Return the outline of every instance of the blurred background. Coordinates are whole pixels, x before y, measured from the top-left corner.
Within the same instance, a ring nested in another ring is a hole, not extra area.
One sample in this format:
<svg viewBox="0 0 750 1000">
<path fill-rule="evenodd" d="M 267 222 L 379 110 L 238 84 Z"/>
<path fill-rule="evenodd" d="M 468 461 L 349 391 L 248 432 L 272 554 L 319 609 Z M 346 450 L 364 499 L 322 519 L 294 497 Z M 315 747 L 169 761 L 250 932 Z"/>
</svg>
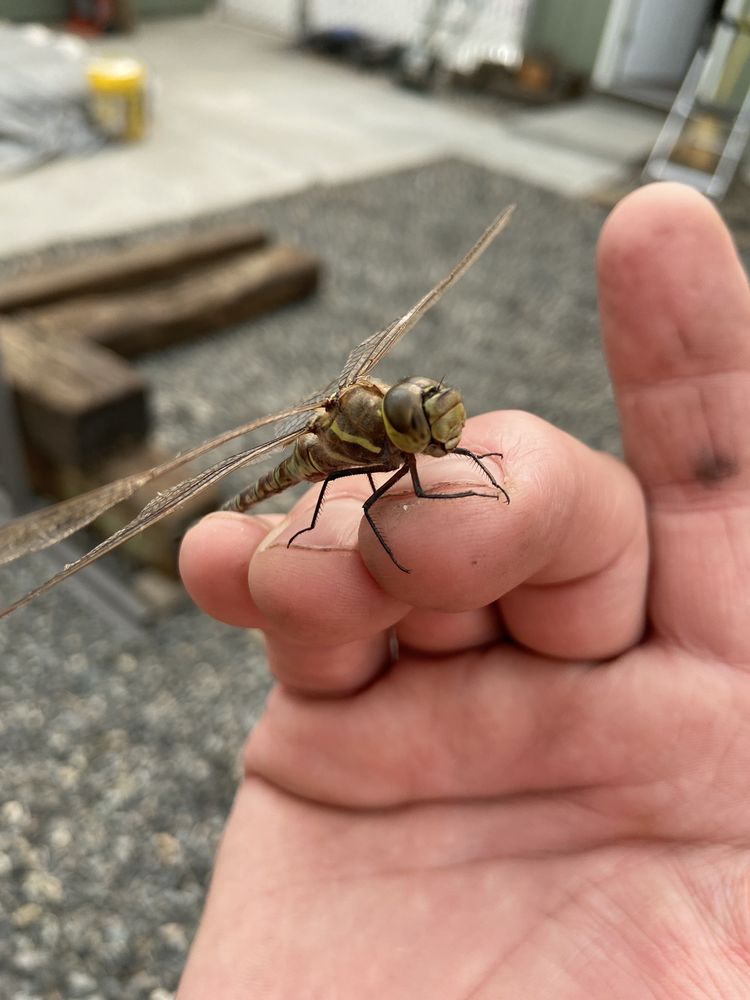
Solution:
<svg viewBox="0 0 750 1000">
<path fill-rule="evenodd" d="M 747 141 L 750 124 L 750 0 L 418 0 L 375 3 L 335 0 L 0 0 L 0 517 L 6 520 L 152 465 L 225 430 L 303 399 L 338 374 L 351 347 L 404 312 L 445 273 L 507 203 L 519 205 L 507 232 L 377 370 L 386 381 L 412 374 L 445 377 L 462 390 L 470 413 L 501 407 L 527 408 L 597 447 L 619 454 L 617 419 L 598 342 L 594 252 L 601 224 L 614 203 L 642 183 L 668 179 L 691 184 L 716 202 L 745 257 L 749 250 Z M 0 995 L 17 1000 L 170 1000 L 207 890 L 215 846 L 236 785 L 241 744 L 261 709 L 269 685 L 260 638 L 207 620 L 188 604 L 176 578 L 176 551 L 188 523 L 254 479 L 256 468 L 195 500 L 194 504 L 0 624 Z M 0 604 L 11 602 L 136 514 L 150 494 L 143 491 L 101 520 L 89 534 L 0 569 Z M 263 508 L 284 510 L 300 491 L 291 491 Z M 166 480 L 171 484 L 205 466 L 209 456 Z"/>
</svg>

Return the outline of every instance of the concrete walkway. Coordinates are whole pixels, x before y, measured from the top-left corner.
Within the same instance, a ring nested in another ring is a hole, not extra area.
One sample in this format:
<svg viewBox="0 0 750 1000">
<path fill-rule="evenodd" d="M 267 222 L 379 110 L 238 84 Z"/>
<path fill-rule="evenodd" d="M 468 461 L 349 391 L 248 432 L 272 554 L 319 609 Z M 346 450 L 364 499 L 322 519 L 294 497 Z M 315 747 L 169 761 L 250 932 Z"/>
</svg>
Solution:
<svg viewBox="0 0 750 1000">
<path fill-rule="evenodd" d="M 111 147 L 89 158 L 60 160 L 32 172 L 0 181 L 0 258 L 63 239 L 95 235 L 147 225 L 298 190 L 314 184 L 333 184 L 448 156 L 462 157 L 570 196 L 582 195 L 617 179 L 626 165 L 647 153 L 662 121 L 658 114 L 598 96 L 554 108 L 526 109 L 498 103 L 496 114 L 485 101 L 475 108 L 470 101 L 428 97 L 400 90 L 384 75 L 364 73 L 292 50 L 284 41 L 214 16 L 145 23 L 137 36 L 99 41 L 97 51 L 132 54 L 146 63 L 156 84 L 155 120 L 147 140 L 129 147 Z"/>
</svg>

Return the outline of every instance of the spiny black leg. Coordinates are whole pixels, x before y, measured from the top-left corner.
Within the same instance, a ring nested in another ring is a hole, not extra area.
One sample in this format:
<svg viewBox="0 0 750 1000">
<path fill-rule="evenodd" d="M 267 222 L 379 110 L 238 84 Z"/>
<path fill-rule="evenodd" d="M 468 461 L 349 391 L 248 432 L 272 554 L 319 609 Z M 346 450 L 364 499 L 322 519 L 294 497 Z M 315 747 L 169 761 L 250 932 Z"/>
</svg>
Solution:
<svg viewBox="0 0 750 1000">
<path fill-rule="evenodd" d="M 407 460 L 415 494 L 420 498 L 429 499 L 455 499 L 473 496 L 495 499 L 498 499 L 496 494 L 485 494 L 475 490 L 469 490 L 451 493 L 426 493 L 420 482 L 418 475 L 415 457 L 410 455 Z"/>
<path fill-rule="evenodd" d="M 363 505 L 363 512 L 373 532 L 395 566 L 400 570 L 407 573 L 411 571 L 399 563 L 375 522 L 370 512 L 370 508 L 397 482 L 409 471 L 409 460 L 383 484 L 377 488 Z M 386 470 L 374 470 L 378 471 L 388 471 Z"/>
<path fill-rule="evenodd" d="M 410 572 L 407 568 L 400 564 L 371 515 L 370 510 L 374 504 L 400 480 L 409 471 L 416 497 L 429 499 L 452 499 L 475 496 L 498 500 L 497 494 L 487 494 L 474 490 L 470 490 L 451 493 L 426 493 L 419 479 L 415 455 L 408 455 L 403 466 L 381 486 L 375 489 L 363 506 L 365 516 L 376 537 L 396 567 L 404 572 Z M 502 492 L 508 503 L 509 498 L 507 493 L 494 478 L 491 473 L 481 462 L 481 458 L 499 455 L 501 453 L 489 453 L 480 457 L 466 449 L 454 449 L 475 461 L 486 474 L 494 486 Z M 386 471 L 384 470 L 372 469 L 368 471 Z"/>
<path fill-rule="evenodd" d="M 364 469 L 351 469 L 339 470 L 329 474 L 323 482 L 320 491 L 309 526 L 299 530 L 291 537 L 287 543 L 287 548 L 291 546 L 292 542 L 300 535 L 312 530 L 315 526 L 323 506 L 324 498 L 328 485 L 336 479 L 357 475 L 367 475 L 373 490 L 375 489 L 371 473 L 378 472 L 391 471 L 389 467 L 385 466 L 374 466 Z"/>
<path fill-rule="evenodd" d="M 478 455 L 465 448 L 459 447 L 453 449 L 453 452 L 468 457 L 474 461 L 486 475 L 494 487 L 501 491 L 505 498 L 505 502 L 509 504 L 510 500 L 508 493 L 496 480 L 489 469 L 483 464 L 482 459 L 490 457 L 496 457 L 503 458 L 503 454 L 498 452 L 494 452 Z"/>
<path fill-rule="evenodd" d="M 415 493 L 419 498 L 438 499 L 449 499 L 473 496 L 486 497 L 492 499 L 497 499 L 496 494 L 485 494 L 472 490 L 446 494 L 426 494 L 418 477 L 415 455 L 408 455 L 404 465 L 389 479 L 370 496 L 363 506 L 364 513 L 376 537 L 396 567 L 407 574 L 410 570 L 399 563 L 371 515 L 370 508 L 397 482 L 409 471 Z"/>
</svg>

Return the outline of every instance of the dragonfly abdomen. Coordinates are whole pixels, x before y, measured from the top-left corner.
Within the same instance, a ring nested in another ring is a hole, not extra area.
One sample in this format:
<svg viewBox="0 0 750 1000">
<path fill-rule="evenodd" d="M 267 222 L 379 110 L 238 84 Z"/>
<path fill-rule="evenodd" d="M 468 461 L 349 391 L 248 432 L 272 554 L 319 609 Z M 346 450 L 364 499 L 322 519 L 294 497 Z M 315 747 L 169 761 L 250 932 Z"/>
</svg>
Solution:
<svg viewBox="0 0 750 1000">
<path fill-rule="evenodd" d="M 252 506 L 303 481 L 316 482 L 325 478 L 326 473 L 320 471 L 310 460 L 308 449 L 301 447 L 304 437 L 295 447 L 292 453 L 274 468 L 223 505 L 222 509 L 243 512 Z"/>
</svg>

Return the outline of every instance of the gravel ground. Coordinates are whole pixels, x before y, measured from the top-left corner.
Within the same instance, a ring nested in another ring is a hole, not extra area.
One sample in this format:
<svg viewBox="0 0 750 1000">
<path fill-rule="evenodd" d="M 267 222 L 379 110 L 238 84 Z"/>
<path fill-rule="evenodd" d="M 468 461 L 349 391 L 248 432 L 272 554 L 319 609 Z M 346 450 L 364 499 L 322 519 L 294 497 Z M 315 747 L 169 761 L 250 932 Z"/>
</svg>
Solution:
<svg viewBox="0 0 750 1000">
<path fill-rule="evenodd" d="M 0 996 L 14 1000 L 77 998 L 123 1000 L 169 1000 L 199 915 L 219 834 L 232 797 L 241 742 L 260 711 L 268 685 L 259 638 L 216 624 L 189 608 L 155 624 L 144 638 L 124 645 L 64 586 L 0 626 L 0 763 L 3 801 L 0 813 Z M 331 189 L 321 189 L 237 210 L 320 255 L 326 268 L 319 296 L 252 323 L 139 361 L 152 384 L 159 442 L 174 451 L 303 396 L 332 377 L 352 345 L 412 304 L 459 257 L 503 205 L 516 200 L 519 210 L 505 235 L 379 370 L 385 378 L 414 373 L 450 377 L 464 392 L 470 412 L 499 407 L 526 407 L 601 448 L 618 451 L 616 420 L 598 343 L 593 254 L 604 212 L 454 160 Z M 42 556 L 0 575 L 0 599 L 20 594 L 51 568 Z M 31 258 L 1 264 L 5 273 L 44 262 Z"/>
</svg>

